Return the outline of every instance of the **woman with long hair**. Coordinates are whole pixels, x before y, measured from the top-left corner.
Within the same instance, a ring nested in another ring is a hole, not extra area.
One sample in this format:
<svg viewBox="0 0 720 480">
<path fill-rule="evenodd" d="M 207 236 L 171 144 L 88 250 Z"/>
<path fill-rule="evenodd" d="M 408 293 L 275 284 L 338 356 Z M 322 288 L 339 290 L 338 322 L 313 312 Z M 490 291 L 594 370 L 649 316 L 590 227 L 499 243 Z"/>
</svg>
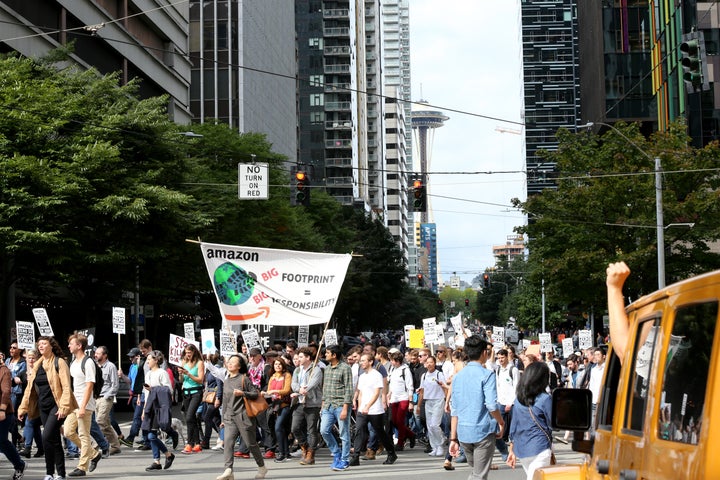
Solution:
<svg viewBox="0 0 720 480">
<path fill-rule="evenodd" d="M 33 439 L 37 447 L 37 451 L 34 457 L 37 458 L 44 457 L 44 451 L 42 441 L 41 421 L 39 414 L 34 418 L 27 418 L 23 429 L 24 447 L 19 454 L 26 458 L 31 458 L 31 450 Z M 27 364 L 27 381 L 28 383 L 33 379 L 35 362 L 38 357 L 38 353 L 35 349 L 31 349 L 26 352 L 25 357 Z M 23 400 L 21 396 L 20 401 Z"/>
<path fill-rule="evenodd" d="M 552 430 L 550 425 L 552 409 L 552 400 L 547 390 L 550 374 L 549 367 L 543 362 L 532 362 L 527 365 L 517 384 L 516 393 L 516 399 L 513 406 L 513 417 L 510 427 L 509 437 L 510 439 L 507 463 L 510 467 L 515 468 L 517 460 L 519 460 L 529 480 L 533 478 L 535 469 L 551 465 L 552 451 Z"/>
<path fill-rule="evenodd" d="M 231 355 L 225 363 L 228 376 L 224 379 L 223 388 L 224 407 L 222 413 L 223 419 L 225 447 L 224 452 L 224 472 L 215 480 L 234 480 L 233 466 L 234 462 L 233 447 L 239 434 L 247 446 L 256 462 L 258 469 L 255 479 L 263 479 L 267 473 L 267 469 L 264 463 L 264 459 L 256 440 L 257 425 L 256 418 L 248 416 L 245 408 L 244 397 L 251 399 L 258 399 L 259 392 L 247 375 L 248 369 L 246 361 L 239 355 Z"/>
<path fill-rule="evenodd" d="M 274 429 L 278 448 L 278 455 L 274 462 L 284 462 L 290 460 L 290 455 L 288 443 L 288 438 L 287 423 L 290 413 L 290 397 L 292 382 L 292 377 L 288 370 L 285 360 L 277 356 L 273 362 L 273 375 L 268 379 L 267 390 L 261 394 L 265 396 L 270 396 L 273 410 L 276 416 Z"/>
<path fill-rule="evenodd" d="M 183 377 L 183 407 L 185 414 L 188 436 L 188 442 L 181 453 L 188 454 L 201 452 L 202 448 L 200 444 L 200 426 L 197 417 L 197 411 L 202 401 L 204 385 L 205 371 L 204 363 L 201 355 L 197 347 L 193 344 L 189 344 L 185 347 L 182 367 L 177 368 Z"/>
<path fill-rule="evenodd" d="M 66 477 L 65 459 L 60 431 L 66 417 L 79 407 L 72 391 L 72 384 L 69 365 L 64 356 L 63 351 L 54 337 L 40 336 L 37 342 L 37 349 L 40 354 L 40 359 L 35 362 L 32 377 L 25 391 L 17 415 L 22 419 L 27 414 L 31 419 L 39 415 L 44 428 L 42 435 L 46 467 L 46 475 L 43 480 L 52 480 L 56 472 L 59 477 Z"/>
<path fill-rule="evenodd" d="M 158 350 L 153 350 L 147 355 L 146 360 L 150 369 L 145 377 L 145 388 L 149 391 L 142 414 L 142 426 L 143 434 L 149 441 L 154 461 L 145 471 L 151 471 L 165 469 L 169 469 L 175 458 L 174 454 L 169 452 L 164 442 L 157 437 L 160 429 L 167 429 L 171 418 L 172 396 L 172 387 L 168 372 L 160 366 L 164 363 L 164 355 Z M 164 468 L 160 463 L 161 452 L 165 457 Z"/>
</svg>

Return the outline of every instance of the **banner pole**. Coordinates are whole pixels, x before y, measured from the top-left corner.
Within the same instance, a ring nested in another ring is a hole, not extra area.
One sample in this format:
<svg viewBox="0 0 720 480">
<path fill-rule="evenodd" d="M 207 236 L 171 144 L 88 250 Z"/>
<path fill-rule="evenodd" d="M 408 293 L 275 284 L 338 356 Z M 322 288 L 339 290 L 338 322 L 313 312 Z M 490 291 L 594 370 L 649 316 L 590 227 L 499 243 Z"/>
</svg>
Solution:
<svg viewBox="0 0 720 480">
<path fill-rule="evenodd" d="M 321 337 L 319 342 L 318 347 L 315 358 L 312 367 L 313 369 L 317 364 L 321 350 L 322 345 L 324 341 L 324 337 L 327 330 L 329 326 L 330 320 L 330 318 L 326 323 Z"/>
<path fill-rule="evenodd" d="M 118 332 L 117 336 L 118 338 L 118 368 L 121 369 L 121 360 L 122 356 L 121 347 L 121 336 Z"/>
</svg>

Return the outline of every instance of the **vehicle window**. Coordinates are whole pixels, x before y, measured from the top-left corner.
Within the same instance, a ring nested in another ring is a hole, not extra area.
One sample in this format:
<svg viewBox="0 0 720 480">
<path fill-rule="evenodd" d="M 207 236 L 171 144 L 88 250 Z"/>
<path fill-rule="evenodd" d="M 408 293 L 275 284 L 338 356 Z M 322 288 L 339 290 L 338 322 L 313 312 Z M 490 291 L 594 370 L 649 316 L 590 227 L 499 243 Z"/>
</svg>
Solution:
<svg viewBox="0 0 720 480">
<path fill-rule="evenodd" d="M 666 440 L 697 445 L 701 425 L 713 342 L 718 313 L 718 301 L 705 303 L 682 307 L 676 310 L 670 343 L 668 350 L 660 404 L 660 414 L 657 436 Z"/>
<path fill-rule="evenodd" d="M 610 430 L 613 424 L 617 394 L 616 393 L 621 374 L 621 363 L 613 349 L 606 359 L 606 367 L 605 382 L 602 387 L 601 398 L 600 402 L 597 407 L 597 413 L 596 424 L 598 429 Z"/>
<path fill-rule="evenodd" d="M 627 433 L 641 435 L 643 428 L 648 396 L 649 379 L 653 373 L 653 362 L 654 354 L 659 342 L 660 324 L 660 316 L 639 322 L 634 348 L 635 355 L 630 372 L 629 387 L 625 404 L 625 417 L 623 426 Z"/>
</svg>

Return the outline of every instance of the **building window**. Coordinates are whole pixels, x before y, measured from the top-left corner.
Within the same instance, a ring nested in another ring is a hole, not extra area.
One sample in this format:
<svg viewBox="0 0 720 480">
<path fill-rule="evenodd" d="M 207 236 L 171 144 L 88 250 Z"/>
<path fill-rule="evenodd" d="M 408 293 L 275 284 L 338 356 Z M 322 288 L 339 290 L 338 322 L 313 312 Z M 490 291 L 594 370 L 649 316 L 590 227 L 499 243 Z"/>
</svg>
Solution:
<svg viewBox="0 0 720 480">
<path fill-rule="evenodd" d="M 323 106 L 324 104 L 324 96 L 321 92 L 317 94 L 311 94 L 310 97 L 310 106 Z"/>
</svg>

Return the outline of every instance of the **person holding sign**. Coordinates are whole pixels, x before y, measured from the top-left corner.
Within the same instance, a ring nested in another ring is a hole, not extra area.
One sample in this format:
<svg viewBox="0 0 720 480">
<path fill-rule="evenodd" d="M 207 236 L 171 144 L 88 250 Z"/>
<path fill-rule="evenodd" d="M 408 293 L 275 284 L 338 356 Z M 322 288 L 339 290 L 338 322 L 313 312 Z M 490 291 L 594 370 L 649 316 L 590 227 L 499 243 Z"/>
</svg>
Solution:
<svg viewBox="0 0 720 480">
<path fill-rule="evenodd" d="M 202 450 L 200 443 L 200 427 L 196 415 L 197 410 L 202 400 L 204 386 L 205 369 L 202 357 L 197 347 L 189 342 L 184 349 L 184 358 L 182 366 L 177 369 L 182 374 L 183 382 L 183 393 L 184 395 L 183 406 L 188 433 L 188 442 L 181 453 L 188 454 L 201 452 Z"/>
<path fill-rule="evenodd" d="M 43 427 L 43 449 L 45 453 L 46 475 L 45 480 L 51 480 L 57 472 L 58 477 L 65 477 L 66 473 L 64 453 L 60 432 L 66 417 L 78 407 L 77 402 L 73 394 L 69 366 L 63 355 L 62 349 L 53 337 L 42 336 L 38 339 L 37 348 L 41 356 L 40 360 L 35 363 L 33 374 L 23 396 L 18 412 L 18 416 L 21 420 L 27 415 L 33 418 L 39 414 Z"/>
</svg>

